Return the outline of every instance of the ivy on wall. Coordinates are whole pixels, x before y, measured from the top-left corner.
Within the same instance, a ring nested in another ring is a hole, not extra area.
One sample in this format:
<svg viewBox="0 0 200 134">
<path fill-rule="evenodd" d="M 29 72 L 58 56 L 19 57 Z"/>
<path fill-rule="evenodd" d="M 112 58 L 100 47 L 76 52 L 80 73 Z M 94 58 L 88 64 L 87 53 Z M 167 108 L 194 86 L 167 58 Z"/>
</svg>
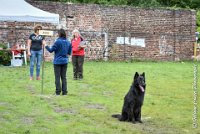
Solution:
<svg viewBox="0 0 200 134">
<path fill-rule="evenodd" d="M 2 65 L 9 66 L 11 63 L 12 54 L 10 50 L 7 49 L 7 45 L 2 43 L 0 45 L 0 65 Z"/>
</svg>

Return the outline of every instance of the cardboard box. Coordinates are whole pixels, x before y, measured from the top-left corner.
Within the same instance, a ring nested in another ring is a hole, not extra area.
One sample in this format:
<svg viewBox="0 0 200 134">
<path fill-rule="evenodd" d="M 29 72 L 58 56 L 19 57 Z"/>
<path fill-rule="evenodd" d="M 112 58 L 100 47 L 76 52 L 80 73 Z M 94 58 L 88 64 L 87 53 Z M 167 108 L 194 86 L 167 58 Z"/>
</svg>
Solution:
<svg viewBox="0 0 200 134">
<path fill-rule="evenodd" d="M 11 66 L 22 66 L 23 62 L 23 60 L 21 59 L 11 59 Z"/>
</svg>

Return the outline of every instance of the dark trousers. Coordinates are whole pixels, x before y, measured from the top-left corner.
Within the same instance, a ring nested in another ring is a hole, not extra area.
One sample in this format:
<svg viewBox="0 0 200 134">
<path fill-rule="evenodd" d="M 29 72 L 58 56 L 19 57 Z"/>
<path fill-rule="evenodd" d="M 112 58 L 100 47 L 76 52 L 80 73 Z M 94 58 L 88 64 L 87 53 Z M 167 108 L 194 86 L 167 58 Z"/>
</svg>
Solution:
<svg viewBox="0 0 200 134">
<path fill-rule="evenodd" d="M 61 91 L 62 88 L 62 94 L 62 95 L 66 95 L 67 93 L 67 80 L 66 76 L 67 68 L 67 64 L 59 65 L 55 65 L 54 63 L 54 71 L 55 79 L 56 93 L 58 95 L 60 95 Z M 60 80 L 61 78 L 62 83 L 61 85 Z M 62 84 L 62 87 L 61 86 Z"/>
<path fill-rule="evenodd" d="M 84 56 L 72 56 L 72 60 L 73 68 L 74 78 L 77 79 L 77 78 L 82 79 L 83 77 L 83 70 Z"/>
</svg>

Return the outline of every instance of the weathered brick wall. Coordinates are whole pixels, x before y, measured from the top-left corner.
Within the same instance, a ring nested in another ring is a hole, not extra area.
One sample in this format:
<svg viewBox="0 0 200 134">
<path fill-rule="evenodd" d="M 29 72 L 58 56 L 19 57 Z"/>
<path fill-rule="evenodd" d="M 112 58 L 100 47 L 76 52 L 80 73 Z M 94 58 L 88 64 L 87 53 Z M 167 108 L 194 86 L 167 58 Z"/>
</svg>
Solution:
<svg viewBox="0 0 200 134">
<path fill-rule="evenodd" d="M 106 15 L 104 16 L 105 20 L 105 27 L 110 30 L 107 31 L 112 35 L 109 38 L 109 42 L 112 42 L 115 49 L 111 50 L 111 54 L 118 52 L 114 58 L 132 58 L 147 59 L 164 60 L 168 60 L 189 59 L 193 53 L 193 44 L 195 40 L 195 35 L 194 37 L 196 23 L 195 16 L 195 12 L 188 10 L 165 10 L 151 9 L 123 8 L 118 8 L 118 10 L 115 8 L 111 8 L 108 10 L 104 10 Z M 130 39 L 133 38 L 144 39 L 145 47 L 138 46 L 132 45 L 127 45 L 131 43 Z M 115 44 L 116 42 L 116 37 L 127 37 L 128 39 L 124 46 Z"/>
<path fill-rule="evenodd" d="M 72 30 L 76 28 L 80 30 L 84 38 L 87 42 L 86 55 L 86 59 L 101 59 L 106 58 L 116 60 L 138 59 L 161 60 L 179 60 L 190 59 L 193 54 L 193 44 L 195 40 L 196 16 L 196 12 L 192 10 L 183 10 L 145 9 L 130 7 L 109 7 L 97 5 L 75 4 L 71 4 L 54 2 L 28 1 L 31 4 L 41 9 L 54 13 L 58 13 L 60 16 L 60 26 L 52 26 L 44 23 L 45 28 L 54 29 L 61 27 L 65 28 L 68 32 L 69 38 Z M 26 38 L 30 32 L 30 31 L 24 33 L 20 38 L 22 40 Z M 0 42 L 3 36 L 6 36 L 4 32 L 0 32 Z M 33 24 L 23 25 L 28 28 L 33 26 Z M 53 42 L 55 38 L 49 38 L 49 42 Z"/>
</svg>

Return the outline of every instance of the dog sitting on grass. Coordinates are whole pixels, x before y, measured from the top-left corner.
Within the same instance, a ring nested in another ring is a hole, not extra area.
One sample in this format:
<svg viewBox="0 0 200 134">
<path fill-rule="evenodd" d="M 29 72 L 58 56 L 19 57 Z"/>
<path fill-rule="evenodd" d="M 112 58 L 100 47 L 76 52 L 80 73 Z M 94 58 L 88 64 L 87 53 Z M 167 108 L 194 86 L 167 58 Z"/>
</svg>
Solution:
<svg viewBox="0 0 200 134">
<path fill-rule="evenodd" d="M 145 74 L 144 72 L 140 75 L 136 72 L 131 86 L 129 91 L 124 98 L 124 102 L 121 115 L 119 114 L 112 115 L 112 117 L 117 118 L 121 121 L 126 121 L 130 122 L 135 123 L 137 122 L 142 123 L 141 116 L 141 109 L 143 104 L 145 92 L 146 87 L 145 80 Z"/>
</svg>

